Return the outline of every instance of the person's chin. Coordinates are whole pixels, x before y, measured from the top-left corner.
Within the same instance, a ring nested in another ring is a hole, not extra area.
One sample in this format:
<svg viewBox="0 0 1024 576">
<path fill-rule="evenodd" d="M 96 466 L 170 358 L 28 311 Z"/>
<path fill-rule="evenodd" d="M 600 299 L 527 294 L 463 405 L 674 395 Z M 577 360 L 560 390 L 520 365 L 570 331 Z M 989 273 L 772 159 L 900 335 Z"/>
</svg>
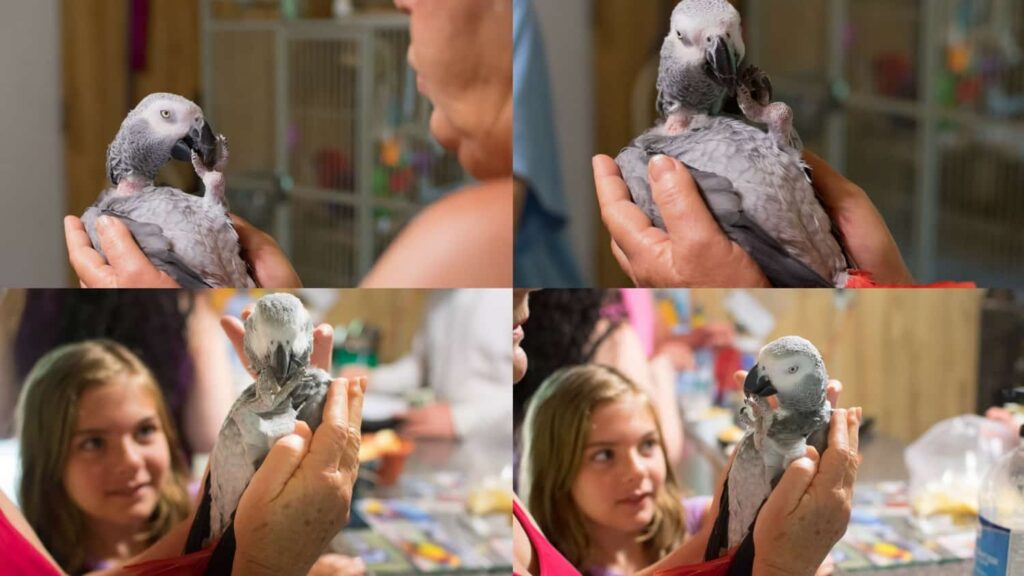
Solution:
<svg viewBox="0 0 1024 576">
<path fill-rule="evenodd" d="M 435 105 L 430 121 L 430 131 L 441 146 L 450 151 L 458 153 L 461 141 L 458 131 L 442 110 L 441 108 Z"/>
<path fill-rule="evenodd" d="M 518 346 L 514 346 L 513 355 L 513 382 L 515 383 L 520 381 L 525 375 L 528 365 L 528 359 L 524 350 Z"/>
</svg>

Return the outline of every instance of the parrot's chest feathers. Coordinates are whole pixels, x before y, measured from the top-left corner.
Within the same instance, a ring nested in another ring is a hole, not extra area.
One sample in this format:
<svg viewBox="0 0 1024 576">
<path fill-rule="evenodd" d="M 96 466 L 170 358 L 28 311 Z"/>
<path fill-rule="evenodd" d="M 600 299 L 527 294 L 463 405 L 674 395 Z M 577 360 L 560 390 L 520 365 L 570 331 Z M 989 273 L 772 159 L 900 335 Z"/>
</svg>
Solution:
<svg viewBox="0 0 1024 576">
<path fill-rule="evenodd" d="M 247 444 L 251 447 L 250 456 L 254 464 L 258 466 L 272 445 L 280 438 L 294 431 L 296 419 L 296 412 L 288 402 L 269 411 L 258 411 L 251 409 L 241 411 L 237 420 Z"/>
</svg>

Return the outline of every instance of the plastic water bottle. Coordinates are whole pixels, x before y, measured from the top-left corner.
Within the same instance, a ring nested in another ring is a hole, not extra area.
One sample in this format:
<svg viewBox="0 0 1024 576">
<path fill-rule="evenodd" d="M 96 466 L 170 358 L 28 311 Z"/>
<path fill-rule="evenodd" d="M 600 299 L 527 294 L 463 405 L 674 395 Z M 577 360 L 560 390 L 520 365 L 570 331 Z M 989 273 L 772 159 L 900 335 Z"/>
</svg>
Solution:
<svg viewBox="0 0 1024 576">
<path fill-rule="evenodd" d="M 974 576 L 1024 576 L 1024 425 L 1020 430 L 1022 441 L 1018 448 L 1001 458 L 990 470 L 982 484 L 979 513 L 980 528 L 975 550 Z"/>
</svg>

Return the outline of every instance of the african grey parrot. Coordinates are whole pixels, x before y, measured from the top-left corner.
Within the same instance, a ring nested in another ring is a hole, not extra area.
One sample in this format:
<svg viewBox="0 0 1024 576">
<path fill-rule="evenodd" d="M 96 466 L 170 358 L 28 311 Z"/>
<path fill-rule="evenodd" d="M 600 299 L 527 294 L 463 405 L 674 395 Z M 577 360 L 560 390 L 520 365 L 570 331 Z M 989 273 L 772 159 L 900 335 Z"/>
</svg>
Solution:
<svg viewBox="0 0 1024 576">
<path fill-rule="evenodd" d="M 630 143 L 616 158 L 633 199 L 658 228 L 667 228 L 652 198 L 647 169 L 650 158 L 661 153 L 678 159 L 690 170 L 710 209 L 727 235 L 749 253 L 775 287 L 845 287 L 850 266 L 827 214 L 816 198 L 801 157 L 802 144 L 792 124 L 792 110 L 783 103 L 771 103 L 771 84 L 766 74 L 746 62 L 739 13 L 725 0 L 682 0 L 673 11 L 670 31 L 663 42 L 657 85 L 657 110 L 663 120 Z M 722 114 L 734 98 L 745 118 Z M 757 124 L 767 124 L 767 132 Z"/>
<path fill-rule="evenodd" d="M 821 455 L 826 446 L 827 434 L 832 410 L 827 400 L 828 375 L 821 355 L 811 342 L 797 336 L 787 336 L 767 344 L 760 352 L 756 363 L 745 378 L 744 391 L 747 396 L 740 418 L 748 425 L 748 430 L 737 446 L 735 455 L 707 551 L 708 559 L 716 558 L 724 551 L 742 543 L 750 532 L 760 508 L 790 463 L 805 455 L 807 445 L 813 445 Z"/>
<path fill-rule="evenodd" d="M 155 266 L 184 287 L 255 287 L 246 263 L 240 256 L 239 238 L 228 216 L 223 171 L 228 159 L 227 143 L 223 135 L 215 136 L 198 105 L 176 94 L 156 93 L 146 97 L 128 114 L 108 149 L 107 172 L 114 187 L 105 190 L 81 218 L 94 247 L 101 250 L 94 222 L 101 215 L 115 216 L 127 225 L 139 246 Z M 154 179 L 162 166 L 171 158 L 190 162 L 206 186 L 204 196 L 191 195 L 175 188 L 154 185 Z"/>
<path fill-rule="evenodd" d="M 233 530 L 229 530 L 242 493 L 274 443 L 282 437 L 293 432 L 297 420 L 303 420 L 313 432 L 320 425 L 327 390 L 332 378 L 323 370 L 309 366 L 313 345 L 313 322 L 299 299 L 287 293 L 276 293 L 262 297 L 245 323 L 244 350 L 256 379 L 234 403 L 220 431 L 211 456 L 206 493 L 189 533 L 186 552 L 198 551 L 223 534 L 213 558 L 223 557 L 228 563 L 233 555 Z"/>
</svg>

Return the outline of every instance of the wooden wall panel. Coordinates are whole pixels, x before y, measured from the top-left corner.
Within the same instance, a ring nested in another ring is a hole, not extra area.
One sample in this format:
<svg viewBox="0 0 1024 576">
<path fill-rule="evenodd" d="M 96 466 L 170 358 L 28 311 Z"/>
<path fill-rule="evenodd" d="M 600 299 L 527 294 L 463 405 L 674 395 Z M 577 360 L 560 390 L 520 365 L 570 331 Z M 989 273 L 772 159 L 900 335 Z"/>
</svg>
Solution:
<svg viewBox="0 0 1024 576">
<path fill-rule="evenodd" d="M 839 292 L 824 290 L 753 291 L 757 298 L 776 314 L 777 325 L 770 338 L 791 334 L 801 335 L 815 343 L 823 353 L 831 376 L 841 380 L 846 386 L 840 403 L 845 406 L 862 405 L 866 415 L 876 417 L 879 430 L 903 441 L 913 440 L 937 421 L 960 414 L 975 412 L 982 291 L 969 290 L 890 290 L 845 292 L 851 299 L 847 311 L 841 311 L 833 304 Z M 694 300 L 702 305 L 710 320 L 728 319 L 722 301 L 725 290 L 694 290 Z"/>
<path fill-rule="evenodd" d="M 108 184 L 105 168 L 106 149 L 128 110 L 148 93 L 159 91 L 173 92 L 195 99 L 200 94 L 200 35 L 198 15 L 198 0 L 150 0 L 146 67 L 133 73 L 128 69 L 128 2 L 124 0 L 63 0 L 61 5 L 63 72 L 65 112 L 65 159 L 67 207 L 71 214 L 81 214 Z M 186 188 L 194 186 L 194 176 L 184 163 L 161 174 L 160 180 Z"/>
<path fill-rule="evenodd" d="M 65 152 L 68 210 L 73 214 L 81 214 L 94 200 L 107 183 L 105 171 L 105 152 L 127 108 L 128 80 L 126 73 L 126 33 L 127 17 L 124 0 L 62 0 L 63 67 L 65 115 Z"/>
<path fill-rule="evenodd" d="M 664 29 L 663 2 L 627 0 L 595 0 L 593 44 L 594 48 L 595 108 L 595 152 L 613 155 L 636 134 L 630 134 L 631 87 L 637 72 L 649 58 L 659 42 L 659 30 Z M 628 286 L 631 282 L 621 270 L 610 251 L 610 238 L 597 210 L 596 237 L 597 266 L 596 281 L 598 286 Z"/>
<path fill-rule="evenodd" d="M 430 292 L 426 290 L 360 290 L 349 289 L 340 291 L 340 298 L 324 320 L 334 325 L 346 324 L 353 319 L 363 319 L 381 328 L 380 357 L 381 362 L 389 362 L 397 359 L 409 351 L 414 337 L 423 319 L 423 315 Z"/>
</svg>

